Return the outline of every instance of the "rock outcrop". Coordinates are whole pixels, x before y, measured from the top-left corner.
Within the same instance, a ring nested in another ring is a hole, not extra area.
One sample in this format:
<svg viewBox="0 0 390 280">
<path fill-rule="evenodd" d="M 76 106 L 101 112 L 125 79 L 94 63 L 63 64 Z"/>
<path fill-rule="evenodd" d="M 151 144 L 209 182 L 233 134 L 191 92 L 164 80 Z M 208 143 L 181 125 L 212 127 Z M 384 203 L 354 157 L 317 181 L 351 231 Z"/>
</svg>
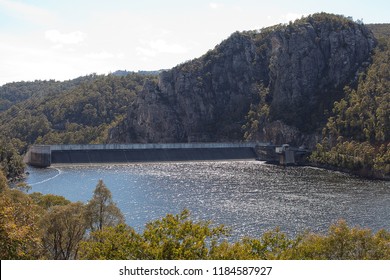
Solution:
<svg viewBox="0 0 390 280">
<path fill-rule="evenodd" d="M 259 131 L 256 135 L 257 140 L 271 141 L 275 143 L 289 142 L 299 145 L 314 141 L 316 132 L 320 129 L 327 117 L 327 112 L 331 112 L 334 101 L 343 97 L 343 87 L 356 80 L 358 72 L 369 64 L 371 53 L 375 45 L 375 40 L 372 34 L 364 25 L 355 23 L 343 17 L 321 13 L 308 17 L 287 25 L 280 25 L 252 32 L 237 32 L 200 58 L 184 63 L 170 70 L 159 73 L 158 82 L 147 82 L 134 103 L 129 106 L 127 117 L 110 131 L 111 142 L 179 142 L 232 141 L 243 140 L 242 126 L 248 121 L 246 116 L 252 104 L 263 103 L 269 105 L 269 111 L 264 121 L 259 123 Z M 266 96 L 260 96 L 259 88 L 267 89 Z"/>
</svg>

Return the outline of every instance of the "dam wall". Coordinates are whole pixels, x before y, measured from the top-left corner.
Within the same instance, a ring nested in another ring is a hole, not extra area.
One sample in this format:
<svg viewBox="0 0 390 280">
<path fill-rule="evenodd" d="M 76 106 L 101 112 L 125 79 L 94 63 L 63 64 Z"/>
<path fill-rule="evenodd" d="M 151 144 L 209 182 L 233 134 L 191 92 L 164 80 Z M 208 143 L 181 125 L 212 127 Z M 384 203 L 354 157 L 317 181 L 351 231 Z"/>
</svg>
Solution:
<svg viewBox="0 0 390 280">
<path fill-rule="evenodd" d="M 258 158 L 254 148 L 259 143 L 249 142 L 242 143 L 177 143 L 123 144 L 60 145 L 36 145 L 31 147 L 28 152 L 27 161 L 29 165 L 40 167 L 47 167 L 53 164 L 69 164 L 108 163 L 123 163 L 146 162 L 171 161 L 217 160 L 242 159 L 253 159 Z"/>
<path fill-rule="evenodd" d="M 30 148 L 27 154 L 27 162 L 29 165 L 36 166 L 40 166 L 44 167 L 52 165 L 51 164 L 51 151 L 50 146 L 42 145 L 35 145 L 31 147 Z"/>
</svg>

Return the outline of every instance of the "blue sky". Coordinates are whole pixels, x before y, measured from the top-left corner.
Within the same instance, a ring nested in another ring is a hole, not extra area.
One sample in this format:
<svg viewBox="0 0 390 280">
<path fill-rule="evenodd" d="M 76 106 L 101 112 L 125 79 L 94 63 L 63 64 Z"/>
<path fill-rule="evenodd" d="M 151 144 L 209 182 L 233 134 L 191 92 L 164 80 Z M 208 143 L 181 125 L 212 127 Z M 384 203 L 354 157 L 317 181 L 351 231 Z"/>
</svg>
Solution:
<svg viewBox="0 0 390 280">
<path fill-rule="evenodd" d="M 162 1 L 150 0 L 112 0 L 108 1 L 100 0 L 58 0 L 54 1 L 42 0 L 0 0 L 0 85 L 12 81 L 28 81 L 38 79 L 48 79 L 65 80 L 92 73 L 105 74 L 119 69 L 132 71 L 166 69 L 186 61 L 200 56 L 236 31 L 259 29 L 268 26 L 293 20 L 302 16 L 321 11 L 351 16 L 355 19 L 362 19 L 366 23 L 382 23 L 389 22 L 390 1 L 329 0 L 315 1 L 304 0 L 282 1 L 229 0 L 213 1 L 198 0 L 192 1 L 166 0 Z"/>
</svg>

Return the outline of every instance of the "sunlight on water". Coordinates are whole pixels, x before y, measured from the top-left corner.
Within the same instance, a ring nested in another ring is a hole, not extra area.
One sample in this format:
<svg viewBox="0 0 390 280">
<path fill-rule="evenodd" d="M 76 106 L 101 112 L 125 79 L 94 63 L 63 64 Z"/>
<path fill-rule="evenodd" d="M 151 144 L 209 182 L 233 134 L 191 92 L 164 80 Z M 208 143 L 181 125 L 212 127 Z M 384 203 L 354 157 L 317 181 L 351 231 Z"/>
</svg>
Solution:
<svg viewBox="0 0 390 280">
<path fill-rule="evenodd" d="M 292 235 L 307 229 L 318 232 L 327 230 L 330 224 L 340 219 L 345 219 L 352 225 L 358 225 L 376 230 L 383 228 L 390 230 L 390 182 L 363 180 L 345 174 L 308 167 L 292 167 L 286 168 L 266 164 L 256 161 L 219 161 L 214 162 L 147 163 L 141 164 L 80 166 L 65 166 L 46 169 L 29 168 L 30 174 L 26 182 L 32 186 L 32 191 L 61 195 L 72 201 L 88 202 L 99 179 L 102 179 L 112 192 L 115 201 L 125 215 L 127 223 L 136 229 L 141 231 L 146 222 L 159 218 L 168 213 L 177 213 L 186 208 L 190 210 L 194 219 L 210 220 L 217 224 L 224 224 L 231 228 L 233 238 L 248 236 L 257 237 L 265 231 L 278 227 Z"/>
</svg>

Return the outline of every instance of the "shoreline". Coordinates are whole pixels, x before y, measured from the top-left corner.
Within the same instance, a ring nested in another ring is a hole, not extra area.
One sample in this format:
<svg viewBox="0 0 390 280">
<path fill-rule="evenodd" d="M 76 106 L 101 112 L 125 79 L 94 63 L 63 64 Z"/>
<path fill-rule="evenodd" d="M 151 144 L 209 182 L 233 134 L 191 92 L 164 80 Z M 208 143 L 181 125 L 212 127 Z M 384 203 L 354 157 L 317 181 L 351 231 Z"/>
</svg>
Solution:
<svg viewBox="0 0 390 280">
<path fill-rule="evenodd" d="M 310 162 L 306 164 L 303 165 L 314 167 L 325 169 L 325 170 L 336 171 L 344 173 L 358 177 L 362 179 L 376 180 L 383 181 L 390 181 L 390 176 L 386 176 L 385 174 L 381 174 L 381 173 L 369 170 L 352 170 L 345 168 L 338 167 L 326 164 L 319 164 Z"/>
<path fill-rule="evenodd" d="M 390 177 L 378 172 L 367 170 L 360 170 L 356 171 L 345 168 L 338 167 L 327 164 L 319 164 L 308 161 L 306 162 L 302 162 L 295 164 L 290 165 L 286 165 L 286 167 L 293 166 L 305 166 L 318 168 L 331 171 L 341 172 L 350 175 L 355 176 L 362 179 L 373 180 L 386 181 L 390 181 Z M 273 165 L 277 165 L 281 166 L 278 161 L 265 161 L 267 165 L 268 164 Z"/>
</svg>

